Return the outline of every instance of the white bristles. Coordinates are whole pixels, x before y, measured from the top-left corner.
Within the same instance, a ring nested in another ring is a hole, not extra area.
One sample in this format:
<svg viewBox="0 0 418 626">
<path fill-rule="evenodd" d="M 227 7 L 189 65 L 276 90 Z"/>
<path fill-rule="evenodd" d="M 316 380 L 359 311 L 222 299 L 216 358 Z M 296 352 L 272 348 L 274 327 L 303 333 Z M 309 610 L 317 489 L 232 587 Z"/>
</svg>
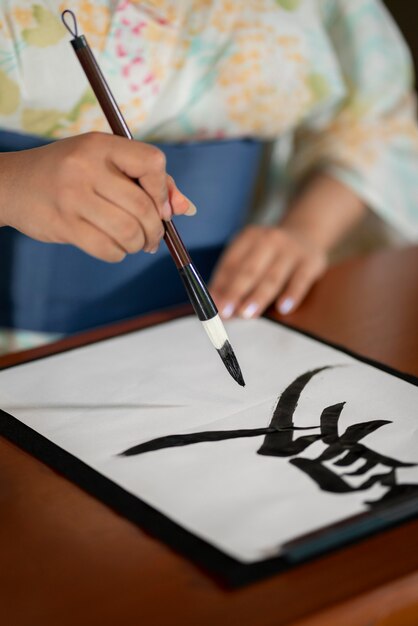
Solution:
<svg viewBox="0 0 418 626">
<path fill-rule="evenodd" d="M 223 347 L 228 338 L 226 331 L 222 322 L 218 314 L 216 316 L 209 320 L 201 322 L 211 342 L 216 349 L 219 350 Z"/>
</svg>

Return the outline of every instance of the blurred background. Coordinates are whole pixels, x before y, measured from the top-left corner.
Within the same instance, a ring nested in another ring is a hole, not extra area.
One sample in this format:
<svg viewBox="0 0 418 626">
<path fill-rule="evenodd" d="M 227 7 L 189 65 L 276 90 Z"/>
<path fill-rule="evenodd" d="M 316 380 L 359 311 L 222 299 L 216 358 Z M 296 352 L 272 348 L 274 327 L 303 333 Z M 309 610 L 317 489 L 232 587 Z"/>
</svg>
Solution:
<svg viewBox="0 0 418 626">
<path fill-rule="evenodd" d="M 331 263 L 343 261 L 354 254 L 362 254 L 369 253 L 386 246 L 401 246 L 405 244 L 404 240 L 373 214 L 371 212 L 364 222 L 350 234 L 331 254 Z M 415 69 L 415 89 L 417 92 L 418 56 L 418 0 L 383 0 L 397 23 L 411 51 Z"/>
<path fill-rule="evenodd" d="M 413 55 L 415 67 L 416 69 L 418 66 L 418 34 L 417 30 L 418 18 L 418 2 L 415 0 L 385 0 L 385 3 L 397 22 L 407 41 Z"/>
</svg>

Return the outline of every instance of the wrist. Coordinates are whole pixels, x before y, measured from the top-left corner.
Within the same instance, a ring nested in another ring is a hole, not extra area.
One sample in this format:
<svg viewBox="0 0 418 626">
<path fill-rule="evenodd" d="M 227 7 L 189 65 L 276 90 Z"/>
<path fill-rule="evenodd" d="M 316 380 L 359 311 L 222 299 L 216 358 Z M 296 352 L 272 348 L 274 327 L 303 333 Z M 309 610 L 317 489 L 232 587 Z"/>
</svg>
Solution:
<svg viewBox="0 0 418 626">
<path fill-rule="evenodd" d="M 362 220 L 366 213 L 366 207 L 362 200 L 350 189 L 338 181 L 325 174 L 316 174 L 291 204 L 288 211 L 280 223 L 280 227 L 298 237 L 305 239 L 324 253 L 328 253 Z"/>
<path fill-rule="evenodd" d="M 297 211 L 293 211 L 290 209 L 284 218 L 279 222 L 278 227 L 292 237 L 317 250 L 325 254 L 329 253 L 332 247 L 326 240 L 316 224 L 312 224 L 310 220 L 305 220 L 302 215 L 299 215 Z"/>
</svg>

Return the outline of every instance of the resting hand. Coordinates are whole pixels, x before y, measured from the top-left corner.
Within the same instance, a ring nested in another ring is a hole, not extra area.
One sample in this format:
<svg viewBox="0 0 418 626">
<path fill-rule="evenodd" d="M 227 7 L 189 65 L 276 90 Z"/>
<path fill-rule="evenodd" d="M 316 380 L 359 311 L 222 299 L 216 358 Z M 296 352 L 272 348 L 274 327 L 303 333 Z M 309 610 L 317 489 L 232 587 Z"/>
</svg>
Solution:
<svg viewBox="0 0 418 626">
<path fill-rule="evenodd" d="M 164 233 L 162 219 L 169 220 L 173 214 L 193 214 L 197 210 L 177 188 L 166 172 L 164 154 L 154 146 L 103 133 L 89 133 L 38 148 L 20 152 L 0 154 L 0 225 L 8 225 L 39 241 L 73 244 L 93 256 L 109 262 L 119 262 L 128 254 L 144 250 L 148 252 L 155 252 Z M 133 181 L 139 180 L 141 188 Z"/>
<path fill-rule="evenodd" d="M 290 313 L 300 304 L 310 288 L 326 269 L 327 263 L 326 254 L 307 239 L 283 227 L 247 226 L 229 246 L 220 261 L 212 281 L 211 290 L 221 315 L 225 319 L 235 315 L 247 318 L 258 317 L 272 302 L 282 314 Z"/>
</svg>

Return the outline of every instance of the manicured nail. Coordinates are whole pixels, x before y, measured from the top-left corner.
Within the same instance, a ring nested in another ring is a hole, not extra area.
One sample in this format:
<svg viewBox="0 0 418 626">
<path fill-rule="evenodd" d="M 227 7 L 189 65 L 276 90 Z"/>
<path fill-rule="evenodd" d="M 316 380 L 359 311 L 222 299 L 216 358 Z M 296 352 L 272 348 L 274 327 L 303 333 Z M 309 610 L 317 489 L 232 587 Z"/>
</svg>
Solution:
<svg viewBox="0 0 418 626">
<path fill-rule="evenodd" d="M 228 319 L 233 315 L 234 311 L 234 306 L 232 303 L 228 303 L 222 310 L 221 314 L 224 319 Z"/>
<path fill-rule="evenodd" d="M 172 211 L 171 206 L 168 200 L 164 203 L 163 208 L 163 212 L 162 210 L 164 220 L 168 221 L 171 220 L 172 215 Z"/>
<path fill-rule="evenodd" d="M 287 298 L 282 302 L 281 302 L 278 308 L 279 308 L 279 312 L 283 315 L 285 315 L 291 312 L 291 311 L 294 307 L 295 303 L 293 299 L 291 298 Z"/>
<path fill-rule="evenodd" d="M 195 205 L 191 202 L 190 202 L 189 206 L 186 212 L 185 213 L 186 216 L 193 216 L 197 213 L 197 209 Z"/>
<path fill-rule="evenodd" d="M 159 247 L 157 246 L 155 247 L 149 251 L 151 253 L 149 254 L 154 254 L 158 251 Z"/>
<path fill-rule="evenodd" d="M 258 309 L 259 308 L 257 303 L 251 303 L 246 307 L 242 313 L 242 317 L 246 319 L 252 318 Z"/>
</svg>

